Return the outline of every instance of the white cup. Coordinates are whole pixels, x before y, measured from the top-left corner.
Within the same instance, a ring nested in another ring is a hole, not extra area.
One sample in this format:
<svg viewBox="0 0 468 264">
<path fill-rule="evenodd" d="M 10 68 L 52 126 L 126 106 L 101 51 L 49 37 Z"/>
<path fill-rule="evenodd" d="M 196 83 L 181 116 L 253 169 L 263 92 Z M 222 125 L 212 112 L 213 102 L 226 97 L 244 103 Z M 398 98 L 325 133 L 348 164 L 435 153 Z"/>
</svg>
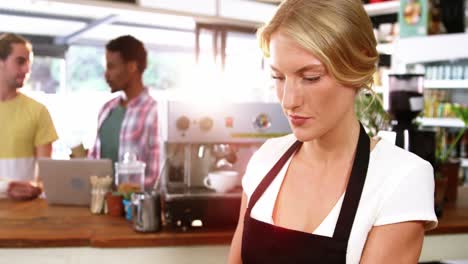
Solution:
<svg viewBox="0 0 468 264">
<path fill-rule="evenodd" d="M 238 173 L 237 171 L 227 170 L 220 170 L 218 171 L 214 171 L 207 174 L 209 175 L 204 178 L 204 184 L 207 188 L 215 190 L 217 192 L 223 193 L 228 191 L 232 189 L 237 185 L 238 181 Z"/>
</svg>

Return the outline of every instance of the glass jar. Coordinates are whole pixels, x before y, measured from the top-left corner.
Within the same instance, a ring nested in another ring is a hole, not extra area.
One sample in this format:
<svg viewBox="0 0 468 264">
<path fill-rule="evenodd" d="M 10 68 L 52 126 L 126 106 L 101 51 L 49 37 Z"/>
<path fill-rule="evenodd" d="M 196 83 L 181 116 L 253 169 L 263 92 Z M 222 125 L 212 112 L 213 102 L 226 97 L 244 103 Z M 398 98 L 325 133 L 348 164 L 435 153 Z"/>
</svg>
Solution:
<svg viewBox="0 0 468 264">
<path fill-rule="evenodd" d="M 138 160 L 136 154 L 130 152 L 126 152 L 123 156 L 120 162 L 115 162 L 115 182 L 117 191 L 123 194 L 125 198 L 128 198 L 131 193 L 136 192 L 140 192 L 144 190 L 145 169 L 146 165 L 144 162 Z"/>
</svg>

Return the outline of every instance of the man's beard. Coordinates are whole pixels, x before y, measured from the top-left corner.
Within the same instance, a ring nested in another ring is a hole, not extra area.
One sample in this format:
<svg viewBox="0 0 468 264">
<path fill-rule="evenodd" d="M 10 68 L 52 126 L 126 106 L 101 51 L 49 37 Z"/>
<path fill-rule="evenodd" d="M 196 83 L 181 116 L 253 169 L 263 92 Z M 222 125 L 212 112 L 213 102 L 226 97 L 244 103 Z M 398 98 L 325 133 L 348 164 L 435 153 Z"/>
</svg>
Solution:
<svg viewBox="0 0 468 264">
<path fill-rule="evenodd" d="M 18 81 L 18 77 L 17 79 L 15 79 L 11 81 L 9 86 L 13 89 L 18 89 L 22 87 L 23 87 L 26 82 L 26 78 L 22 79 L 24 80 Z"/>
</svg>

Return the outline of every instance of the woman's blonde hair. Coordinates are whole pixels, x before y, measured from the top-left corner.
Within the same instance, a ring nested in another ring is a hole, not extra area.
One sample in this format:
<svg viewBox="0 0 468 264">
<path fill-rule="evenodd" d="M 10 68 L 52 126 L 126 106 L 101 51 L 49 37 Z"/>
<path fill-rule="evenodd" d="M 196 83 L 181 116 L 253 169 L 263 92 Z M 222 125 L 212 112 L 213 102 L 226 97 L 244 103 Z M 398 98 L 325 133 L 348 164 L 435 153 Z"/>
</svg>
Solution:
<svg viewBox="0 0 468 264">
<path fill-rule="evenodd" d="M 258 30 L 257 35 L 265 57 L 269 57 L 269 47 L 270 39 L 273 33 L 280 31 L 292 38 L 302 47 L 309 51 L 323 63 L 327 70 L 340 84 L 351 87 L 372 89 L 373 77 L 378 59 L 377 45 L 373 31 L 372 24 L 364 8 L 361 0 L 286 0 L 279 7 L 270 22 Z"/>
</svg>

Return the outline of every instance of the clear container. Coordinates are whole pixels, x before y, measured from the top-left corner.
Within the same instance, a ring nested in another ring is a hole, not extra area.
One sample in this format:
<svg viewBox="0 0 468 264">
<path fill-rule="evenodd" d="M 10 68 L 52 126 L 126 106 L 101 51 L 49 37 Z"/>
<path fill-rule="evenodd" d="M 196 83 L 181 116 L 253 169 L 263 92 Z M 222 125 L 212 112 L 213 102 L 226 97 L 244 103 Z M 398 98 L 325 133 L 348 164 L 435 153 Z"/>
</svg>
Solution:
<svg viewBox="0 0 468 264">
<path fill-rule="evenodd" d="M 144 191 L 144 187 L 145 171 L 146 164 L 143 162 L 138 160 L 136 154 L 130 152 L 126 152 L 123 156 L 120 162 L 115 162 L 115 181 L 116 187 L 118 192 L 123 193 L 125 198 L 130 194 L 134 192 L 139 192 Z"/>
</svg>

